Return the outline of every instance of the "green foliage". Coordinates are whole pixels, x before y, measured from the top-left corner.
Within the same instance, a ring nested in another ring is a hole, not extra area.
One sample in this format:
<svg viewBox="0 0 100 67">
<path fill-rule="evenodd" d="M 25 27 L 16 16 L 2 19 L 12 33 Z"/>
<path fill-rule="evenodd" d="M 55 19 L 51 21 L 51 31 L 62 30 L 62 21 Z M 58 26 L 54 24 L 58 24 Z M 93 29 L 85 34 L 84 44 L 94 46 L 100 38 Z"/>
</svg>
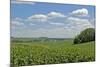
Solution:
<svg viewBox="0 0 100 67">
<path fill-rule="evenodd" d="M 66 40 L 61 41 L 57 40 L 59 41 L 52 41 L 40 42 L 42 41 L 38 42 L 29 42 L 31 43 L 27 42 L 29 43 L 17 42 L 18 43 L 14 42 L 11 42 L 11 66 L 13 67 L 33 65 L 46 64 L 51 64 L 66 63 L 79 62 L 94 61 L 95 59 L 95 53 L 94 49 L 95 51 L 94 45 L 95 47 L 94 42 L 82 43 L 84 44 L 78 45 L 72 45 L 73 41 L 72 40 L 68 40 L 64 41 Z"/>
<path fill-rule="evenodd" d="M 88 28 L 83 31 L 77 36 L 76 36 L 74 40 L 74 44 L 82 43 L 91 41 L 95 41 L 95 29 L 93 28 Z"/>
</svg>

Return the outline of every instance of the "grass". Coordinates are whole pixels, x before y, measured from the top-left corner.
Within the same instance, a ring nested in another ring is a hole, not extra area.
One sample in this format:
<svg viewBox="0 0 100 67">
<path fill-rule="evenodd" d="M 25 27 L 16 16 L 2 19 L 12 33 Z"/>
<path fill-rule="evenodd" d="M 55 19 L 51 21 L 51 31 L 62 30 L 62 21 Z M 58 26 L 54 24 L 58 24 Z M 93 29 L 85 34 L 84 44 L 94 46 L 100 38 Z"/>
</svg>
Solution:
<svg viewBox="0 0 100 67">
<path fill-rule="evenodd" d="M 71 40 L 53 40 L 49 41 L 41 41 L 37 42 L 33 41 L 27 42 L 15 42 L 11 41 L 11 64 L 13 67 L 16 66 L 23 66 L 30 65 L 49 64 L 67 63 L 83 62 L 86 62 L 95 61 L 95 43 L 94 41 L 80 44 L 77 44 L 73 45 L 73 41 Z"/>
</svg>

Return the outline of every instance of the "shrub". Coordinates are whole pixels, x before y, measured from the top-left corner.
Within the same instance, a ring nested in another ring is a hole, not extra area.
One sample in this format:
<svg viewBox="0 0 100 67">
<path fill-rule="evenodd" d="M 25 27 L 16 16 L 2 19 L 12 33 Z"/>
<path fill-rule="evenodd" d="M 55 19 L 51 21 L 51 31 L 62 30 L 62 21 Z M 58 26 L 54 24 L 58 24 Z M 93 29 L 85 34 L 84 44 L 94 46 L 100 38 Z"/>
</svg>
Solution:
<svg viewBox="0 0 100 67">
<path fill-rule="evenodd" d="M 88 28 L 84 30 L 80 33 L 80 34 L 76 36 L 74 40 L 74 44 L 82 43 L 91 41 L 95 41 L 95 29 L 93 28 Z"/>
</svg>

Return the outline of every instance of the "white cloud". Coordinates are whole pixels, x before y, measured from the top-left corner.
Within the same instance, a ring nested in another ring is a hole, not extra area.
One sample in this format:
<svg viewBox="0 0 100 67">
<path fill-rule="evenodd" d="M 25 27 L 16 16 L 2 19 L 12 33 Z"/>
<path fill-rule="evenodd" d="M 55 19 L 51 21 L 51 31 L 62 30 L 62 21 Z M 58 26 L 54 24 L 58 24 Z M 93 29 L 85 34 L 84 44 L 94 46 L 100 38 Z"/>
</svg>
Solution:
<svg viewBox="0 0 100 67">
<path fill-rule="evenodd" d="M 13 35 L 20 37 L 53 37 L 57 38 L 55 37 L 61 38 L 62 36 L 62 38 L 66 37 L 69 38 L 73 37 L 78 34 L 81 33 L 79 32 L 87 28 L 93 28 L 94 26 L 94 24 L 91 24 L 95 21 L 91 20 L 91 21 L 88 19 L 83 19 L 81 16 L 80 18 L 75 16 L 75 17 L 68 16 L 70 17 L 68 17 L 62 14 L 63 13 L 55 12 L 51 12 L 47 14 L 35 14 L 31 16 L 30 16 L 26 19 L 22 19 L 17 17 L 18 18 L 13 19 L 13 22 L 12 20 L 11 25 L 17 27 L 17 29 L 15 33 Z M 88 12 L 84 12 L 86 10 L 81 9 L 83 10 L 80 9 L 81 10 L 76 10 L 74 13 L 74 11 L 71 13 L 76 14 L 79 16 L 88 15 Z M 27 24 L 31 25 L 31 27 L 27 25 L 26 26 L 22 26 L 20 25 L 25 25 L 23 22 L 25 21 L 26 25 Z M 46 23 L 38 23 L 40 22 L 48 22 Z M 28 22 L 33 22 L 31 23 L 26 23 Z M 13 30 L 15 31 L 14 28 Z M 28 20 L 26 21 L 24 20 Z M 83 14 L 82 12 L 83 11 Z M 80 14 L 77 14 L 78 13 Z"/>
<path fill-rule="evenodd" d="M 51 25 L 55 25 L 60 26 L 65 25 L 62 23 L 58 23 L 50 22 Z"/>
<path fill-rule="evenodd" d="M 36 20 L 42 22 L 47 21 L 47 16 L 42 14 L 35 14 L 37 15 L 33 15 L 29 17 L 28 18 L 29 21 L 33 21 Z"/>
<path fill-rule="evenodd" d="M 22 21 L 22 19 L 18 17 L 17 16 L 14 20 L 18 21 Z"/>
<path fill-rule="evenodd" d="M 67 17 L 61 13 L 57 12 L 51 12 L 47 14 L 36 14 L 28 17 L 27 20 L 28 21 L 36 21 L 34 22 L 38 21 L 41 22 L 45 22 L 48 21 L 46 22 L 57 19 L 58 18 L 62 18 Z"/>
<path fill-rule="evenodd" d="M 60 28 L 48 29 L 42 28 L 40 28 L 35 30 L 29 29 L 24 29 L 16 30 L 16 34 L 11 34 L 17 37 L 44 37 L 57 38 L 64 38 L 68 37 L 68 38 L 72 37 L 76 34 L 75 31 L 72 31 L 68 29 Z"/>
<path fill-rule="evenodd" d="M 37 24 L 30 23 L 31 26 L 33 26 Z"/>
<path fill-rule="evenodd" d="M 81 31 L 87 28 L 93 28 L 93 26 L 89 20 L 88 19 L 84 19 L 73 17 L 68 17 L 66 21 L 66 23 L 67 21 L 69 25 L 75 27 L 73 28 L 77 28 L 80 32 Z"/>
<path fill-rule="evenodd" d="M 18 0 L 14 0 L 10 2 L 13 4 L 28 4 L 32 5 L 36 3 L 29 1 L 22 1 Z"/>
<path fill-rule="evenodd" d="M 12 20 L 11 23 L 11 30 L 17 29 L 17 28 L 25 26 L 23 25 L 25 24 L 19 21 Z"/>
<path fill-rule="evenodd" d="M 79 16 L 88 16 L 88 10 L 84 8 L 80 9 L 78 9 L 71 12 L 72 15 Z"/>
<path fill-rule="evenodd" d="M 25 20 L 18 17 L 17 17 L 13 19 L 11 19 L 11 29 L 17 29 L 18 27 L 22 27 L 26 24 L 23 23 L 24 21 Z"/>
<path fill-rule="evenodd" d="M 67 17 L 61 13 L 57 12 L 50 12 L 49 14 L 48 12 L 48 17 L 54 17 L 52 18 L 57 17 Z"/>
<path fill-rule="evenodd" d="M 53 38 L 51 37 L 58 38 L 71 38 L 75 36 L 80 33 L 80 31 L 84 30 L 84 29 L 93 27 L 89 20 L 88 19 L 84 19 L 73 17 L 68 17 L 65 22 L 66 22 L 66 25 L 59 27 L 58 26 L 52 27 L 53 24 L 54 25 L 63 25 L 63 23 L 57 23 L 53 22 L 55 23 L 51 22 L 49 23 L 52 24 L 51 26 L 49 25 L 51 28 L 44 28 L 45 25 L 38 28 L 38 27 L 34 29 L 35 28 L 30 28 L 32 29 L 28 28 L 24 28 L 20 29 L 18 26 L 18 30 L 17 28 L 16 33 L 12 34 L 13 35 L 17 37 L 49 37 Z M 13 22 L 15 23 L 19 25 L 19 22 Z M 34 23 L 29 23 L 32 25 L 34 25 Z"/>
<path fill-rule="evenodd" d="M 24 23 L 17 21 L 11 21 L 11 25 L 14 26 L 24 25 Z"/>
</svg>

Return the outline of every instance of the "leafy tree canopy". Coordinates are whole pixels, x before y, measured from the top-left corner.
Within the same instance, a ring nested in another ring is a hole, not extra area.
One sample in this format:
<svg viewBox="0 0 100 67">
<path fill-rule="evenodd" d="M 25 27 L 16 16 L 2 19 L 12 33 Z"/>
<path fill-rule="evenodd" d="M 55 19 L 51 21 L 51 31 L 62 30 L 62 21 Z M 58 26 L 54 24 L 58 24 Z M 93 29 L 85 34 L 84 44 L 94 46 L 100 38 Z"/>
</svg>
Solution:
<svg viewBox="0 0 100 67">
<path fill-rule="evenodd" d="M 95 41 L 95 29 L 93 28 L 88 28 L 84 30 L 80 33 L 80 34 L 76 36 L 74 40 L 74 44 L 82 43 L 91 41 Z"/>
</svg>

